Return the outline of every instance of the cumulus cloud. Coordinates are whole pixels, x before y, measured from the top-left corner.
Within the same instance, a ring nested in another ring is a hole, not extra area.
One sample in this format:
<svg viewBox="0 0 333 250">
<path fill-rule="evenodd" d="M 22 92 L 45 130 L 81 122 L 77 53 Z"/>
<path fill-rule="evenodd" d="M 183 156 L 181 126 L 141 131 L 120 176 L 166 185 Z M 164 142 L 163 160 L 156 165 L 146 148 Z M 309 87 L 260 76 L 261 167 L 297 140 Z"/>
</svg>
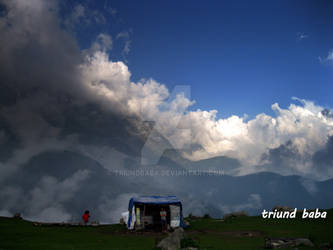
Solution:
<svg viewBox="0 0 333 250">
<path fill-rule="evenodd" d="M 85 9 L 83 5 L 81 4 L 77 4 L 74 8 L 72 15 L 72 18 L 74 22 L 79 22 L 80 18 L 86 17 L 85 16 Z"/>
<path fill-rule="evenodd" d="M 9 211 L 5 210 L 0 210 L 0 216 L 7 217 L 11 217 L 12 215 Z"/>
<path fill-rule="evenodd" d="M 231 205 L 220 205 L 220 209 L 224 212 L 222 213 L 228 213 L 241 211 L 248 210 L 257 210 L 261 208 L 262 207 L 261 196 L 258 194 L 250 194 L 247 201 L 241 204 Z"/>
<path fill-rule="evenodd" d="M 67 29 L 71 30 L 75 30 L 78 24 L 79 25 L 86 25 L 88 26 L 94 24 L 102 24 L 106 22 L 106 18 L 104 14 L 99 11 L 95 9 L 90 9 L 87 4 L 87 3 L 83 2 L 78 4 L 77 4 L 71 9 L 70 14 L 70 15 L 63 20 L 63 22 Z"/>
<path fill-rule="evenodd" d="M 262 166 L 261 170 L 272 170 L 273 166 L 279 173 L 304 175 L 322 178 L 324 174 L 328 178 L 333 176 L 330 166 L 331 139 L 333 135 L 333 120 L 331 111 L 311 101 L 294 98 L 294 103 L 286 108 L 280 107 L 278 103 L 272 105 L 275 117 L 262 113 L 251 119 L 234 115 L 226 118 L 217 119 L 217 110 L 188 110 L 194 102 L 183 88 L 170 91 L 165 85 L 152 79 L 142 79 L 136 83 L 131 80 L 131 72 L 125 62 L 113 60 L 108 56 L 114 42 L 110 34 L 100 33 L 88 49 L 80 50 L 76 40 L 72 33 L 60 27 L 63 20 L 58 18 L 58 1 L 28 0 L 3 0 L 6 10 L 0 18 L 0 80 L 3 88 L 8 94 L 7 99 L 0 98 L 0 114 L 1 118 L 0 135 L 0 148 L 10 140 L 15 142 L 0 162 L 0 182 L 4 181 L 32 158 L 46 151 L 59 150 L 70 150 L 84 154 L 98 161 L 107 169 L 111 170 L 118 166 L 123 166 L 127 158 L 126 151 L 130 147 L 124 147 L 121 152 L 113 148 L 112 142 L 120 144 L 125 140 L 134 147 L 144 143 L 134 143 L 127 137 L 147 139 L 147 156 L 155 149 L 161 156 L 166 146 L 176 148 L 189 160 L 198 160 L 218 156 L 226 156 L 239 159 L 243 165 L 240 173 L 256 172 Z M 29 193 L 32 201 L 25 201 L 28 205 L 27 214 L 32 218 L 48 219 L 51 213 L 62 220 L 69 220 L 70 216 L 62 204 L 70 199 L 77 191 L 82 181 L 89 177 L 88 172 L 80 171 L 64 180 L 49 176 L 44 176 Z M 75 6 L 68 20 L 71 26 L 83 22 L 104 22 L 103 17 L 96 12 L 88 10 L 86 5 L 80 4 Z M 1 207 L 4 211 L 12 211 L 22 196 L 23 189 L 8 185 L 0 191 L 0 199 L 10 198 L 5 206 Z M 106 196 L 98 210 L 107 217 L 108 209 L 128 199 L 128 194 L 120 195 L 115 199 Z M 245 208 L 257 208 L 260 204 L 260 197 L 254 194 L 249 197 L 249 202 L 238 206 L 224 207 L 224 211 Z M 124 53 L 130 52 L 130 32 L 124 32 L 112 37 L 125 40 Z M 141 121 L 153 121 L 153 131 L 149 136 L 146 128 Z M 110 136 L 109 129 L 123 132 Z M 123 207 L 118 206 L 115 213 L 122 212 Z M 99 141 L 101 145 L 92 145 L 91 141 Z M 325 60 L 331 60 L 331 52 Z M 86 140 L 81 140 L 84 133 Z M 132 130 L 125 134 L 124 130 Z M 108 116 L 113 113 L 112 119 Z M 117 127 L 126 127 L 121 130 Z M 106 123 L 101 122 L 108 119 Z"/>
<path fill-rule="evenodd" d="M 185 110 L 194 103 L 183 95 L 179 95 L 170 102 L 167 101 L 170 95 L 169 91 L 163 85 L 151 80 L 136 83 L 130 82 L 130 73 L 126 65 L 120 62 L 111 62 L 105 53 L 99 52 L 88 58 L 88 63 L 81 66 L 86 86 L 99 96 L 107 103 L 111 103 L 123 111 L 138 114 L 145 119 L 154 121 L 156 130 L 166 137 L 174 145 L 185 145 L 192 144 L 199 145 L 198 149 L 183 154 L 190 159 L 197 160 L 222 155 L 238 158 L 245 164 L 252 165 L 260 163 L 263 154 L 274 148 L 291 141 L 302 156 L 312 154 L 327 141 L 327 135 L 333 134 L 331 118 L 322 114 L 324 108 L 316 105 L 312 102 L 295 98 L 301 105 L 292 104 L 286 109 L 281 108 L 276 102 L 271 108 L 276 112 L 276 117 L 260 114 L 254 119 L 247 121 L 243 117 L 233 116 L 223 119 L 216 119 L 217 110 L 205 111 L 200 110 L 194 111 Z M 189 129 L 190 133 L 185 133 L 179 126 L 180 122 L 182 127 Z"/>
<path fill-rule="evenodd" d="M 313 154 L 312 159 L 312 163 L 316 170 L 324 175 L 328 176 L 332 176 L 333 172 L 333 136 L 330 136 L 327 141 L 326 145 L 325 145 Z"/>
<path fill-rule="evenodd" d="M 297 40 L 300 41 L 301 41 L 308 38 L 309 36 L 303 32 L 298 32 L 297 35 Z"/>
<path fill-rule="evenodd" d="M 131 28 L 129 31 L 125 31 L 121 32 L 118 34 L 117 34 L 116 38 L 119 39 L 120 39 L 124 40 L 124 44 L 122 52 L 123 59 L 125 60 L 126 63 L 126 55 L 128 55 L 130 51 L 132 41 L 130 39 L 130 33 L 132 32 Z"/>
<path fill-rule="evenodd" d="M 191 139 L 203 147 L 202 148 L 187 155 L 193 160 L 219 155 L 226 155 L 231 157 L 235 157 L 250 165 L 257 164 L 260 162 L 263 153 L 267 152 L 268 149 L 277 147 L 291 140 L 295 145 L 302 155 L 314 153 L 319 147 L 325 144 L 327 140 L 327 136 L 333 132 L 332 120 L 325 117 L 321 114 L 322 108 L 309 101 L 301 100 L 302 105 L 291 104 L 287 109 L 281 109 L 277 103 L 271 106 L 276 113 L 276 117 L 272 117 L 265 114 L 259 114 L 254 119 L 247 121 L 240 117 L 234 116 L 224 119 L 216 119 L 216 111 L 195 111 L 185 115 L 184 119 L 191 125 L 192 130 L 192 134 L 197 135 Z"/>
<path fill-rule="evenodd" d="M 73 197 L 79 189 L 82 182 L 88 178 L 90 173 L 88 170 L 80 170 L 67 178 L 61 181 L 54 177 L 50 176 L 43 176 L 38 184 L 37 182 L 35 187 L 30 190 L 23 190 L 19 187 L 7 186 L 0 191 L 0 199 L 3 203 L 1 208 L 5 211 L 18 211 L 22 212 L 23 208 L 23 216 L 28 219 L 48 222 L 61 221 L 70 221 L 71 216 L 64 207 L 64 203 L 72 199 Z M 21 207 L 23 203 L 25 207 Z"/>
<path fill-rule="evenodd" d="M 80 52 L 75 40 L 71 35 L 60 28 L 59 21 L 56 15 L 57 5 L 56 1 L 25 1 L 16 0 L 12 1 L 4 1 L 7 10 L 6 14 L 0 18 L 0 64 L 2 65 L 0 73 L 0 78 L 2 85 L 6 88 L 11 90 L 11 102 L 15 102 L 15 99 L 22 98 L 30 93 L 35 93 L 41 89 L 47 89 L 48 92 L 57 91 L 80 93 L 80 86 L 76 84 L 76 69 L 81 60 Z"/>
<path fill-rule="evenodd" d="M 9 186 L 5 186 L 4 188 L 3 186 L 0 192 L 0 200 L 3 201 L 1 205 L 1 209 L 8 212 L 17 208 L 18 204 L 22 204 L 26 202 L 26 201 L 23 195 L 23 191 L 22 188 L 18 187 Z M 16 212 L 18 211 L 14 211 L 12 212 Z"/>
<path fill-rule="evenodd" d="M 321 64 L 322 63 L 328 62 L 333 60 L 333 49 L 330 49 L 326 57 L 322 58 L 320 55 L 318 58 Z"/>
<path fill-rule="evenodd" d="M 240 159 L 244 165 L 251 165 L 260 164 L 263 159 L 262 155 L 290 141 L 301 156 L 311 155 L 326 143 L 328 135 L 333 135 L 333 120 L 328 116 L 323 115 L 324 108 L 309 101 L 295 98 L 300 104 L 292 104 L 287 108 L 281 108 L 278 103 L 273 104 L 272 108 L 276 113 L 275 117 L 264 114 L 259 114 L 253 119 L 247 121 L 245 117 L 233 116 L 222 119 L 216 119 L 217 110 L 206 111 L 202 110 L 191 111 L 187 110 L 194 102 L 187 96 L 180 92 L 170 100 L 170 93 L 166 86 L 151 79 L 143 79 L 138 82 L 131 82 L 131 73 L 124 61 L 111 61 L 107 52 L 112 48 L 112 40 L 110 35 L 101 33 L 88 51 L 79 52 L 73 37 L 59 28 L 56 13 L 47 10 L 56 8 L 56 2 L 45 3 L 41 1 L 35 1 L 29 4 L 17 1 L 7 3 L 9 15 L 1 18 L 2 26 L 1 32 L 5 34 L 2 38 L 2 57 L 12 63 L 6 63 L 16 70 L 23 71 L 28 62 L 22 62 L 22 55 L 30 59 L 31 48 L 30 44 L 37 41 L 37 46 L 34 51 L 44 51 L 30 67 L 29 72 L 34 72 L 33 75 L 26 75 L 24 79 L 29 79 L 29 84 L 43 88 L 47 78 L 47 86 L 51 86 L 58 91 L 63 91 L 78 96 L 85 102 L 94 102 L 100 104 L 106 109 L 114 110 L 127 115 L 135 115 L 145 120 L 154 121 L 156 131 L 164 136 L 175 147 L 188 149 L 183 151 L 184 156 L 192 160 L 196 160 L 223 155 Z M 54 56 L 61 62 L 44 68 L 44 59 Z M 77 6 L 75 13 L 78 18 L 85 15 L 83 7 Z M 17 76 L 8 67 L 1 71 L 8 77 Z M 37 69 L 45 68 L 53 70 L 47 75 L 41 75 Z M 23 54 L 19 57 L 13 52 L 16 47 L 20 47 Z M 129 32 L 117 34 L 117 38 L 129 38 Z M 65 80 L 57 75 L 68 76 Z M 53 54 L 54 49 L 58 50 L 57 55 Z M 69 55 L 76 60 L 68 60 Z M 16 82 L 27 81 L 21 78 Z M 188 150 L 192 145 L 194 150 Z M 73 55 L 66 53 L 70 51 Z M 47 103 L 47 98 L 43 99 Z"/>
<path fill-rule="evenodd" d="M 313 196 L 318 194 L 319 190 L 317 186 L 316 182 L 311 179 L 303 178 L 302 179 L 301 177 L 300 182 L 303 186 L 308 192 L 309 194 L 313 195 Z"/>
<path fill-rule="evenodd" d="M 101 34 L 98 35 L 95 42 L 92 45 L 90 50 L 92 53 L 100 51 L 108 52 L 107 51 L 111 50 L 112 46 L 112 39 L 110 35 L 101 33 Z"/>
<path fill-rule="evenodd" d="M 106 221 L 101 221 L 101 223 L 118 223 L 122 213 L 128 211 L 128 204 L 129 200 L 133 197 L 138 196 L 138 194 L 132 193 L 123 193 L 112 199 L 111 198 L 106 196 L 102 198 L 102 201 L 99 206 L 98 209 L 101 215 L 101 217 Z"/>
<path fill-rule="evenodd" d="M 15 131 L 15 135 L 19 138 L 19 146 L 13 149 L 11 157 L 8 158 L 5 163 L 0 163 L 2 166 L 0 169 L 0 182 L 15 172 L 20 166 L 29 161 L 30 158 L 42 152 L 50 150 L 61 150 L 67 148 L 74 143 L 76 139 L 75 136 L 69 136 L 62 139 L 59 138 L 60 129 L 52 126 L 43 119 L 40 113 L 39 107 L 41 103 L 40 100 L 45 100 L 41 95 L 37 95 L 38 99 L 34 94 L 32 97 L 20 100 L 13 106 L 3 108 L 1 113 L 2 117 L 6 120 L 13 131 Z"/>
</svg>

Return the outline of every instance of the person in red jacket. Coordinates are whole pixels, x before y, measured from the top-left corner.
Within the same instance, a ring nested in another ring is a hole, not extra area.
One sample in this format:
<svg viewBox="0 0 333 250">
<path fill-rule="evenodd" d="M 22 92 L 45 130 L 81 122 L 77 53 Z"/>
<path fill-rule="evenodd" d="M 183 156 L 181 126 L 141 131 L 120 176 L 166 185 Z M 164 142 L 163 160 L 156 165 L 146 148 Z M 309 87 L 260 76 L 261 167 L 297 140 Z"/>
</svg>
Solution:
<svg viewBox="0 0 333 250">
<path fill-rule="evenodd" d="M 84 220 L 84 222 L 86 226 L 89 221 L 90 215 L 90 214 L 88 210 L 86 210 L 84 214 L 82 216 L 83 222 Z"/>
</svg>

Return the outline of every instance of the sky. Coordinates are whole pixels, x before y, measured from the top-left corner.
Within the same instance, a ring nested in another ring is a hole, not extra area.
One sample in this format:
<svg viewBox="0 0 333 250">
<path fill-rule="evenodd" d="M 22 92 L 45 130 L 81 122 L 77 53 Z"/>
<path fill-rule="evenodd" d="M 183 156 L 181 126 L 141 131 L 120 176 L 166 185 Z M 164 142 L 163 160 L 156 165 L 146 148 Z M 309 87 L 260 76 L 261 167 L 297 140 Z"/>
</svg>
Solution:
<svg viewBox="0 0 333 250">
<path fill-rule="evenodd" d="M 332 109 L 332 86 L 333 54 L 330 30 L 332 19 L 329 14 L 333 4 L 325 1 L 288 2 L 257 2 L 250 4 L 243 2 L 213 2 L 206 4 L 199 2 L 184 3 L 155 1 L 139 3 L 119 1 L 79 1 L 3 0 L 1 5 L 1 61 L 3 66 L 0 73 L 3 85 L 2 100 L 4 120 L 13 125 L 25 139 L 39 137 L 48 142 L 50 138 L 38 134 L 34 127 L 45 126 L 54 137 L 74 121 L 65 121 L 61 114 L 63 107 L 96 105 L 106 112 L 111 112 L 153 123 L 155 132 L 150 134 L 142 151 L 142 163 L 151 155 L 151 147 L 156 151 L 155 164 L 169 142 L 173 148 L 181 150 L 184 157 L 193 160 L 198 160 L 220 156 L 236 158 L 246 165 L 262 164 L 266 155 L 276 148 L 293 145 L 302 156 L 301 169 L 310 174 L 312 168 L 304 163 L 316 152 L 324 148 L 333 134 Z M 168 143 L 158 146 L 154 144 L 158 135 L 162 135 Z M 23 120 L 32 126 L 19 128 Z M 140 131 L 147 129 L 138 124 L 136 129 Z M 10 138 L 6 131 L 3 138 Z M 81 127 L 83 123 L 78 121 L 77 126 Z M 49 111 L 42 109 L 52 107 Z"/>
<path fill-rule="evenodd" d="M 87 27 L 76 34 L 81 48 L 88 47 L 98 31 L 107 32 L 115 36 L 122 32 L 127 33 L 131 48 L 126 55 L 126 62 L 130 69 L 134 81 L 151 77 L 171 89 L 176 85 L 190 85 L 191 95 L 196 102 L 190 109 L 218 110 L 218 117 L 225 117 L 235 114 L 241 116 L 246 114 L 252 117 L 262 112 L 272 115 L 271 105 L 277 101 L 282 107 L 286 107 L 292 102 L 291 97 L 296 97 L 312 101 L 324 107 L 333 107 L 332 70 L 332 60 L 327 60 L 333 46 L 333 36 L 331 30 L 333 23 L 332 13 L 333 3 L 329 1 L 256 1 L 211 1 L 207 4 L 200 1 L 145 1 L 141 2 L 125 1 L 91 1 L 83 4 L 107 14 L 106 7 L 112 9 L 110 15 L 106 14 L 106 23 Z M 122 39 L 115 39 L 114 50 L 110 54 L 112 59 L 121 59 Z M 76 6 L 76 2 L 66 3 L 67 7 Z"/>
<path fill-rule="evenodd" d="M 0 0 L 0 214 L 9 214 L 22 209 L 30 218 L 68 220 L 72 217 L 68 209 L 81 209 L 78 204 L 88 204 L 83 193 L 88 192 L 99 207 L 100 215 L 110 219 L 108 214 L 114 204 L 123 203 L 135 193 L 147 193 L 157 186 L 162 188 L 158 192 L 182 192 L 183 183 L 190 191 L 196 180 L 184 178 L 182 183 L 170 185 L 171 178 L 158 177 L 149 179 L 115 178 L 109 173 L 122 170 L 166 167 L 159 160 L 165 156 L 173 167 L 185 168 L 200 165 L 205 171 L 207 165 L 226 166 L 235 180 L 240 176 L 269 172 L 282 176 L 297 176 L 297 184 L 310 195 L 317 194 L 321 188 L 315 183 L 333 178 L 333 107 L 332 99 L 333 44 L 331 32 L 333 3 L 329 1 L 253 1 L 235 2 L 219 1 L 206 3 L 197 1 L 120 1 Z M 231 208 L 253 206 L 243 203 L 248 199 L 258 210 L 270 194 L 259 194 L 255 191 L 242 195 L 242 200 L 229 203 Z M 207 189 L 195 191 L 204 196 L 210 191 L 214 202 L 220 194 L 218 189 L 208 185 Z M 116 222 L 123 207 L 118 207 L 112 219 Z M 182 195 L 190 202 L 199 203 L 194 197 Z M 323 194 L 320 199 L 331 201 Z M 209 179 L 202 178 L 203 183 L 209 183 Z M 264 174 L 257 178 L 271 178 Z M 164 154 L 170 148 L 170 155 Z"/>
</svg>

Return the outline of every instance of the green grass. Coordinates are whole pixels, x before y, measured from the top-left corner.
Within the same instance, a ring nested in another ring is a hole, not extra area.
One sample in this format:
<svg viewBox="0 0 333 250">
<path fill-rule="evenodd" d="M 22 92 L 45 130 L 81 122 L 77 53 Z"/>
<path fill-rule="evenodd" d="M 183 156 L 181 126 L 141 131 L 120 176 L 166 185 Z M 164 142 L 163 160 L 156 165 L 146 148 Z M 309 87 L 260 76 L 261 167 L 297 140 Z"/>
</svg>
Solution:
<svg viewBox="0 0 333 250">
<path fill-rule="evenodd" d="M 224 221 L 212 219 L 198 218 L 200 219 L 188 219 L 190 223 L 190 227 L 186 230 L 192 233 L 193 237 L 197 237 L 200 243 L 200 248 L 213 249 L 263 249 L 265 238 L 277 238 L 281 237 L 290 238 L 309 238 L 317 247 L 322 243 L 333 241 L 333 209 L 328 210 L 328 214 L 326 219 L 303 219 L 299 218 L 293 219 L 263 219 L 257 216 L 246 217 L 230 218 Z M 299 249 L 308 249 L 304 247 L 299 247 Z M 246 233 L 251 233 L 251 236 L 246 235 Z"/>
<path fill-rule="evenodd" d="M 264 239 L 268 237 L 291 237 L 289 238 L 301 237 L 308 238 L 314 242 L 317 247 L 308 249 L 316 249 L 321 243 L 333 241 L 333 211 L 331 208 L 326 219 L 263 219 L 260 217 L 248 217 L 230 218 L 224 221 L 210 218 L 197 218 L 187 219 L 190 223 L 190 227 L 186 229 L 186 234 L 188 238 L 188 242 L 194 241 L 202 249 L 263 249 L 264 243 Z M 127 232 L 126 228 L 120 225 L 112 225 L 93 227 L 35 226 L 30 222 L 22 220 L 0 217 L 0 249 L 9 250 L 63 250 L 70 249 L 68 250 L 129 249 L 154 249 L 155 245 L 156 239 L 163 236 L 159 233 L 131 233 Z M 303 247 L 299 247 L 299 249 L 307 249 Z"/>
<path fill-rule="evenodd" d="M 155 237 L 133 235 L 126 233 L 126 229 L 120 225 L 114 225 L 94 227 L 56 227 L 34 226 L 29 222 L 20 220 L 1 218 L 0 221 L 0 248 L 7 250 L 15 249 L 22 250 L 43 250 L 50 249 L 48 250 L 68 249 L 72 250 L 121 249 L 153 249 L 155 245 Z"/>
</svg>

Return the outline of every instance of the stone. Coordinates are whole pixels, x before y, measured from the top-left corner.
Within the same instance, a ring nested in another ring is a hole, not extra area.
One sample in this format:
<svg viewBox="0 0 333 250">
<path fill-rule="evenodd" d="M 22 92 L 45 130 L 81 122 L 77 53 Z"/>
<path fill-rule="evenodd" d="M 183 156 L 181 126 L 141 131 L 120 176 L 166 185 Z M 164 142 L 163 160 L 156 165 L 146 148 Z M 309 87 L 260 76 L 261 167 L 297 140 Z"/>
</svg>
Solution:
<svg viewBox="0 0 333 250">
<path fill-rule="evenodd" d="M 309 239 L 305 238 L 297 238 L 299 239 L 295 239 L 295 246 L 300 246 L 300 245 L 313 247 L 314 245 Z"/>
<path fill-rule="evenodd" d="M 289 239 L 283 238 L 277 239 L 273 239 L 267 238 L 269 239 L 265 239 L 265 248 L 270 248 L 270 249 L 274 248 L 291 247 L 304 246 L 308 246 L 313 247 L 314 245 L 309 239 L 305 238 L 293 238 Z"/>
<path fill-rule="evenodd" d="M 184 220 L 184 223 L 186 227 L 190 226 L 190 222 L 186 220 Z"/>
<path fill-rule="evenodd" d="M 13 218 L 18 219 L 22 219 L 21 214 L 19 213 L 15 213 L 13 217 Z"/>
<path fill-rule="evenodd" d="M 276 205 L 275 207 L 274 205 L 273 212 L 274 210 L 281 211 L 287 211 L 291 212 L 294 210 L 288 206 L 280 206 Z"/>
<path fill-rule="evenodd" d="M 248 214 L 244 211 L 238 211 L 240 212 L 235 212 L 227 214 L 224 215 L 224 219 L 235 217 L 248 216 Z"/>
<path fill-rule="evenodd" d="M 177 228 L 176 230 L 167 237 L 160 241 L 157 246 L 158 247 L 162 248 L 162 250 L 175 250 L 180 249 L 181 245 L 181 241 L 184 237 L 184 230 L 181 228 Z"/>
<path fill-rule="evenodd" d="M 328 242 L 320 244 L 320 248 L 323 249 L 328 250 L 332 250 L 333 248 L 333 243 Z"/>
</svg>

